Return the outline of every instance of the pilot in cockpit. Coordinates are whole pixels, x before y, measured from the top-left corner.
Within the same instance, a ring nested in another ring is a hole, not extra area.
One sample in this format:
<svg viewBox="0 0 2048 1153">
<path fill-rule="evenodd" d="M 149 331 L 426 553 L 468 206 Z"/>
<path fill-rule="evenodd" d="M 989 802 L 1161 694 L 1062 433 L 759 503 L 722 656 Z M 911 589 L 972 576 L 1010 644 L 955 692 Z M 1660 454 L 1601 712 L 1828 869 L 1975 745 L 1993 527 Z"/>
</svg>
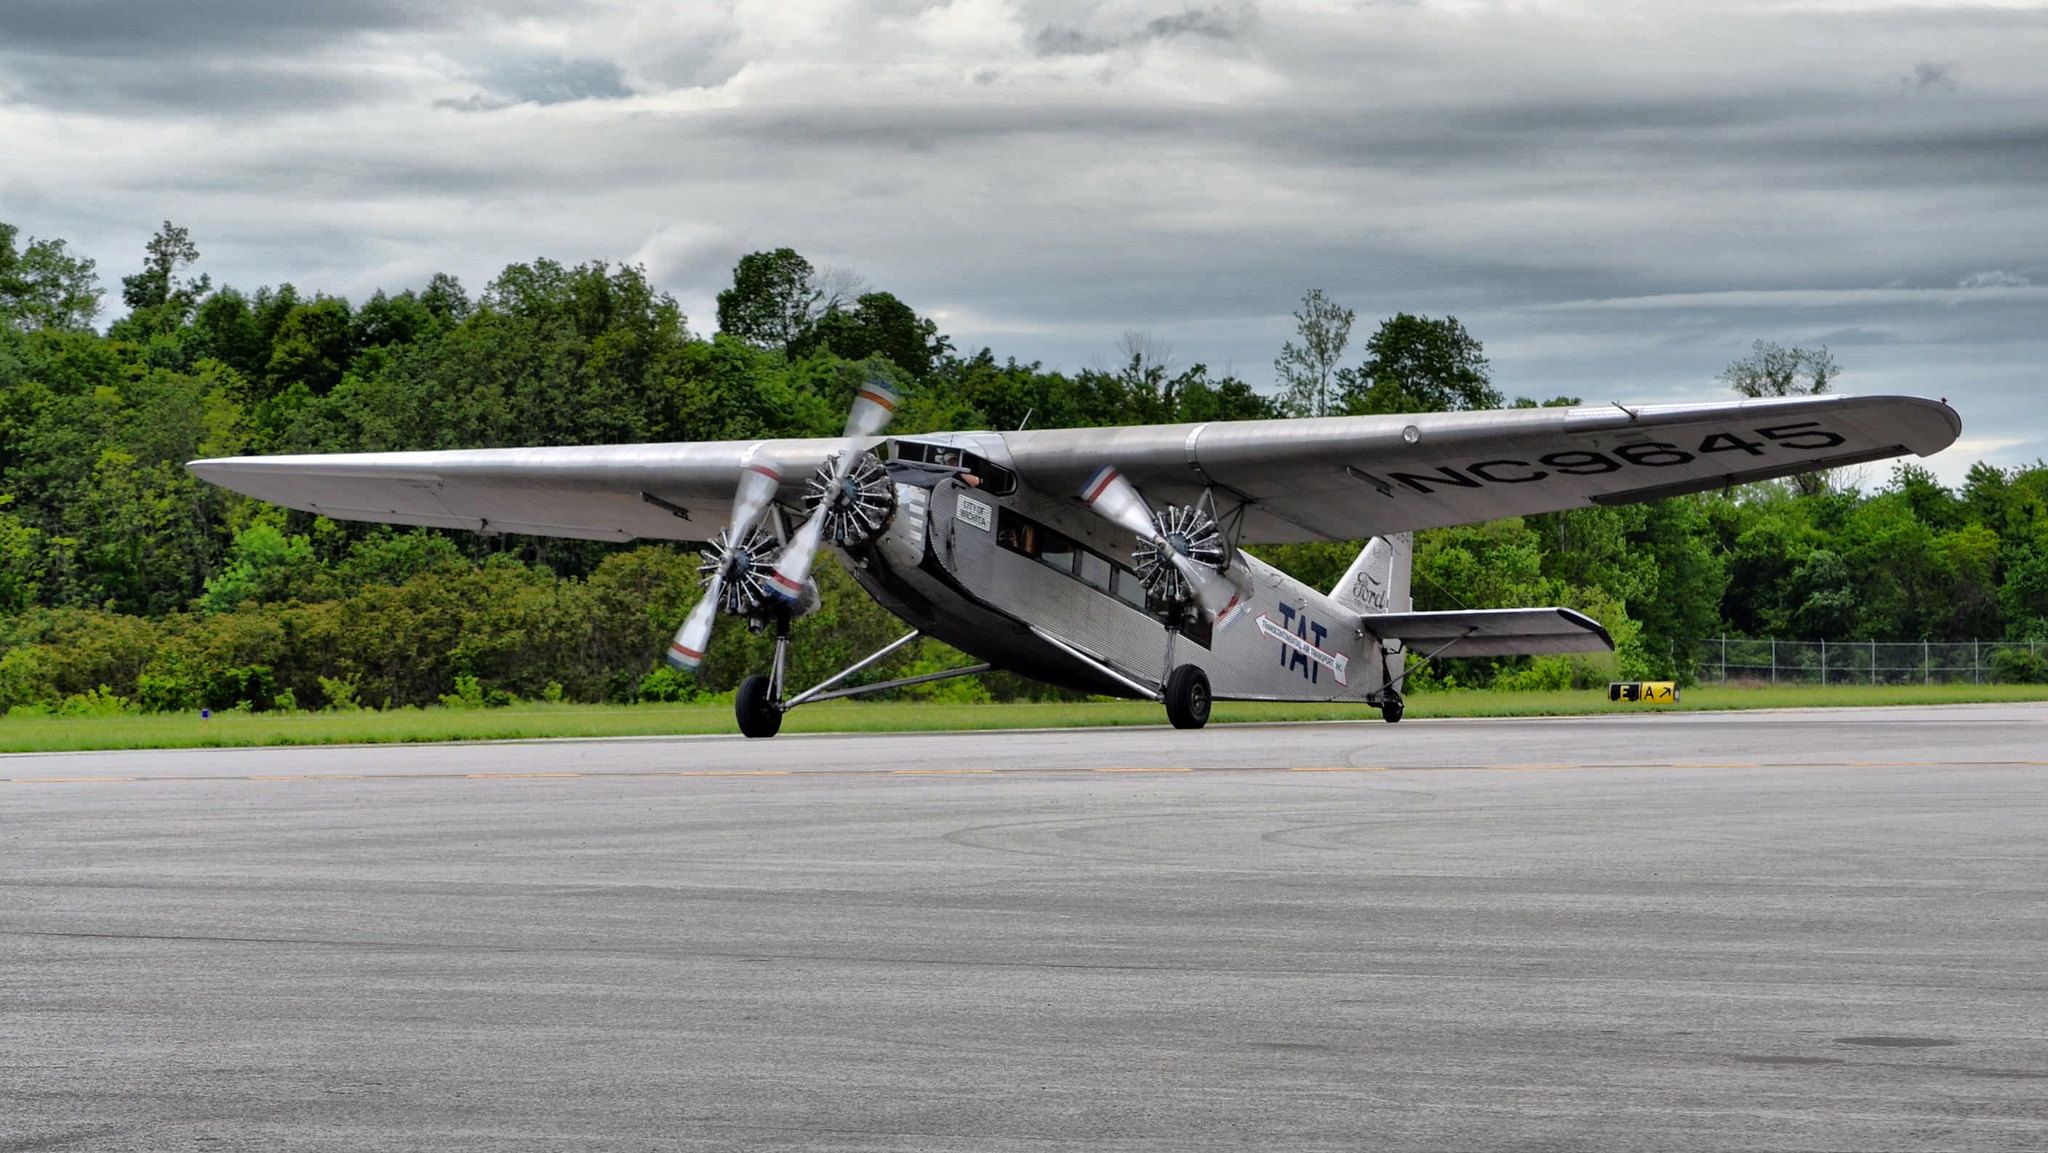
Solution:
<svg viewBox="0 0 2048 1153">
<path fill-rule="evenodd" d="M 934 463 L 949 469 L 956 470 L 959 480 L 971 487 L 980 487 L 982 482 L 979 477 L 966 468 L 961 450 L 943 447 L 934 454 Z"/>
</svg>

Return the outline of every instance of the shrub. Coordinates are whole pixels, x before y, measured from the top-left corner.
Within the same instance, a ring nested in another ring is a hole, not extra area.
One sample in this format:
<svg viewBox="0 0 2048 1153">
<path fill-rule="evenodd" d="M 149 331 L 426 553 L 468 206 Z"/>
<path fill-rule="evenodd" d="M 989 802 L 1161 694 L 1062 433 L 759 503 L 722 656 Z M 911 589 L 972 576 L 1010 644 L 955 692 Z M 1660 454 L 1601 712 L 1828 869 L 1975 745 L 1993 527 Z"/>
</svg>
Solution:
<svg viewBox="0 0 2048 1153">
<path fill-rule="evenodd" d="M 85 693 L 68 695 L 54 710 L 55 715 L 66 717 L 98 717 L 115 716 L 132 711 L 130 702 L 113 692 L 106 686 L 102 685 Z"/>
<path fill-rule="evenodd" d="M 328 712 L 351 712 L 362 709 L 357 697 L 358 687 L 354 678 L 319 676 L 317 680 Z"/>
<path fill-rule="evenodd" d="M 459 674 L 455 677 L 455 691 L 450 694 L 444 694 L 439 697 L 440 703 L 445 707 L 456 709 L 474 709 L 486 707 L 485 695 L 479 680 L 475 675 Z"/>
<path fill-rule="evenodd" d="M 696 696 L 697 687 L 695 679 L 679 672 L 666 664 L 661 664 L 640 678 L 634 693 L 636 699 L 645 702 L 671 703 L 691 700 Z"/>
<path fill-rule="evenodd" d="M 1990 663 L 1993 680 L 1999 683 L 2016 684 L 2029 684 L 2048 683 L 2048 659 L 2029 649 L 2005 647 L 1997 649 L 1991 654 Z"/>
</svg>

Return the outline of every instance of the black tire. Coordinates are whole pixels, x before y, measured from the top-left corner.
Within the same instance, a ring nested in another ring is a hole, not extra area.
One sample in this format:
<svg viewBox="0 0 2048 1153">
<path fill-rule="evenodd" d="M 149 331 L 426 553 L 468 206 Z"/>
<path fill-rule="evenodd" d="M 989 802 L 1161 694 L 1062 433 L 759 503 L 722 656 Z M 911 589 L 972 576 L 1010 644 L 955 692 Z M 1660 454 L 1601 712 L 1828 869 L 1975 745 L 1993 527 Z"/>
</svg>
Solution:
<svg viewBox="0 0 2048 1153">
<path fill-rule="evenodd" d="M 1388 723 L 1398 723 L 1404 715 L 1404 702 L 1398 695 L 1386 700 L 1381 706 L 1382 718 Z"/>
<path fill-rule="evenodd" d="M 1192 665 L 1180 665 L 1169 676 L 1164 689 L 1164 702 L 1170 722 L 1178 729 L 1200 729 L 1208 722 L 1211 712 L 1212 700 L 1209 681 L 1202 669 Z"/>
<path fill-rule="evenodd" d="M 764 675 L 753 675 L 743 681 L 735 695 L 735 712 L 740 730 L 747 738 L 767 738 L 776 735 L 782 722 L 783 712 L 769 697 L 769 679 Z"/>
</svg>

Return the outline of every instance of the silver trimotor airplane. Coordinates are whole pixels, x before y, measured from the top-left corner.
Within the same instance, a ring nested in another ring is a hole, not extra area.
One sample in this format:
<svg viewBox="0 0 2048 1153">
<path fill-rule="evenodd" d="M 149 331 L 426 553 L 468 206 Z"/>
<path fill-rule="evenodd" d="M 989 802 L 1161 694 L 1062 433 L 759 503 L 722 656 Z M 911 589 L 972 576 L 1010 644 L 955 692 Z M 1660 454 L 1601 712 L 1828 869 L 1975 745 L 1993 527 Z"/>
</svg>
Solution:
<svg viewBox="0 0 2048 1153">
<path fill-rule="evenodd" d="M 1409 650 L 1428 658 L 1611 650 L 1599 623 L 1567 608 L 1413 612 L 1409 586 L 1411 531 L 1577 507 L 1643 501 L 1946 448 L 1960 434 L 1960 417 L 1945 403 L 1910 397 L 1816 397 L 1689 405 L 1610 406 L 1030 431 L 946 433 L 882 439 L 897 397 L 878 381 L 859 390 L 843 438 L 232 458 L 191 462 L 198 477 L 267 501 L 340 519 L 592 539 L 704 541 L 705 594 L 668 649 L 671 664 L 695 670 L 720 612 L 776 631 L 773 665 L 738 689 L 737 724 L 751 738 L 776 734 L 784 713 L 802 704 L 1001 668 L 1076 690 L 1160 701 L 1176 727 L 1200 728 L 1214 699 L 1366 702 L 1397 722 Z M 783 684 L 791 622 L 817 606 L 812 561 L 828 545 L 868 593 L 914 631 L 812 688 L 790 695 Z M 1247 543 L 1367 540 L 1336 588 L 1322 594 L 1240 550 Z M 924 634 L 943 640 L 982 664 L 846 688 L 841 682 Z"/>
</svg>

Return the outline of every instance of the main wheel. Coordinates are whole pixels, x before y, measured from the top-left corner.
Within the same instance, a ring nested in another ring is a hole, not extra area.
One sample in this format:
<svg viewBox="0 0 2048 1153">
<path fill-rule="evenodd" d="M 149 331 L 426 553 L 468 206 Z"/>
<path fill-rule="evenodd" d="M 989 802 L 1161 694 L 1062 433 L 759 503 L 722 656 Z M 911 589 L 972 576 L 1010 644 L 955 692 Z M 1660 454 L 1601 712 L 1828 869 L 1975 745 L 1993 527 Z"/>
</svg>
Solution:
<svg viewBox="0 0 2048 1153">
<path fill-rule="evenodd" d="M 740 730 L 744 736 L 751 738 L 765 738 L 777 735 L 784 712 L 769 698 L 769 677 L 759 674 L 746 678 L 739 687 L 735 697 L 735 712 Z"/>
<path fill-rule="evenodd" d="M 1388 723 L 1398 723 L 1404 715 L 1404 701 L 1399 695 L 1391 695 L 1381 705 L 1382 718 Z"/>
<path fill-rule="evenodd" d="M 1163 695 L 1168 717 L 1174 727 L 1182 729 L 1200 729 L 1209 721 L 1212 702 L 1209 681 L 1202 669 L 1192 665 L 1180 665 L 1168 676 Z"/>
</svg>

